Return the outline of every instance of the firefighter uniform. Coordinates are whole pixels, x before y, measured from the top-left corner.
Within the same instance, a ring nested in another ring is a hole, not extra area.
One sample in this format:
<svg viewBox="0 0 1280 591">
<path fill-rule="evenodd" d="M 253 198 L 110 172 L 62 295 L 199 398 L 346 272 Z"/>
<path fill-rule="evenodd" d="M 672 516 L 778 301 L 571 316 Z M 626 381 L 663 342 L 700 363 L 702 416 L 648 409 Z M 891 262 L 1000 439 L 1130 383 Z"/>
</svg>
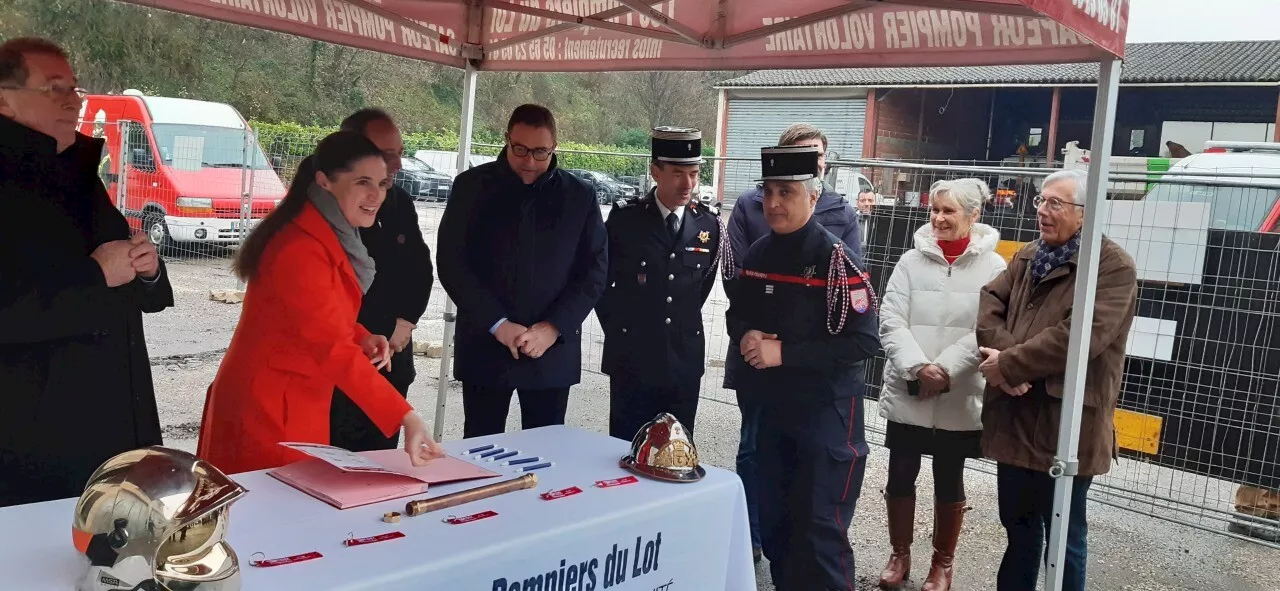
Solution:
<svg viewBox="0 0 1280 591">
<path fill-rule="evenodd" d="M 601 371 L 610 376 L 610 436 L 630 441 L 644 424 L 663 412 L 671 413 L 692 433 L 694 429 L 701 377 L 704 373 L 705 341 L 702 308 L 712 289 L 725 235 L 718 215 L 693 200 L 675 209 L 660 203 L 656 188 L 643 197 L 617 201 L 606 220 L 609 260 L 606 290 L 595 308 L 605 336 Z M 653 161 L 683 166 L 701 164 L 701 136 L 697 129 L 659 128 L 652 133 Z"/>
<path fill-rule="evenodd" d="M 861 489 L 867 452 L 862 401 L 856 393 L 863 391 L 863 363 L 881 353 L 875 297 L 860 257 L 812 218 L 800 229 L 787 234 L 770 233 L 753 244 L 743 261 L 741 275 L 729 284 L 730 307 L 726 315 L 730 337 L 739 343 L 749 329 L 775 335 L 782 345 L 781 365 L 766 370 L 749 367 L 737 387 L 762 401 L 758 439 L 759 514 L 764 555 L 770 560 L 773 580 L 779 591 L 805 591 L 854 588 L 854 558 L 847 534 Z M 794 181 L 817 176 L 817 148 L 793 147 L 762 149 L 764 180 Z"/>
</svg>

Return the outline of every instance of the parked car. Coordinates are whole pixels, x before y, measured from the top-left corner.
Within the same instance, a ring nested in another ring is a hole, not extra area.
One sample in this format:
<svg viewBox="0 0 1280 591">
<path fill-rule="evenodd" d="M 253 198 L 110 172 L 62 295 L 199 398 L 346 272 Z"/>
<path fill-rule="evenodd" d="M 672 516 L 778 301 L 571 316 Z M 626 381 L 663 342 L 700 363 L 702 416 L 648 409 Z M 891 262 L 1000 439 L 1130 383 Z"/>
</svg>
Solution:
<svg viewBox="0 0 1280 591">
<path fill-rule="evenodd" d="M 84 101 L 80 115 L 79 132 L 106 140 L 98 172 L 114 204 L 123 212 L 132 227 L 144 231 L 158 248 L 165 252 L 179 243 L 236 244 L 244 233 L 273 210 L 286 193 L 277 171 L 279 159 L 268 160 L 243 116 L 231 105 L 197 100 L 148 96 L 133 89 L 118 95 L 89 95 Z"/>
<path fill-rule="evenodd" d="M 636 188 L 625 184 L 610 175 L 600 172 L 581 169 L 565 169 L 569 173 L 573 174 L 595 188 L 598 201 L 602 204 L 610 204 L 618 200 L 637 196 L 639 192 Z"/>
<path fill-rule="evenodd" d="M 454 178 L 458 175 L 457 164 L 458 155 L 456 151 L 432 150 L 417 150 L 411 156 L 425 163 L 438 172 L 446 175 L 450 178 Z M 468 166 L 473 167 L 496 160 L 494 156 L 471 154 Z"/>
<path fill-rule="evenodd" d="M 645 177 L 639 176 L 617 176 L 618 181 L 625 185 L 630 186 L 636 189 L 637 193 L 638 194 L 647 192 L 646 184 L 653 184 L 645 182 L 649 179 Z"/>
<path fill-rule="evenodd" d="M 416 201 L 447 201 L 451 193 L 453 178 L 446 174 L 436 170 L 426 163 L 414 157 L 408 156 L 401 156 L 402 169 L 398 172 L 394 181 L 396 185 L 405 191 Z"/>
<path fill-rule="evenodd" d="M 716 193 L 715 188 L 701 184 L 698 188 L 698 195 L 697 199 L 700 205 L 710 208 L 717 204 Z"/>
</svg>

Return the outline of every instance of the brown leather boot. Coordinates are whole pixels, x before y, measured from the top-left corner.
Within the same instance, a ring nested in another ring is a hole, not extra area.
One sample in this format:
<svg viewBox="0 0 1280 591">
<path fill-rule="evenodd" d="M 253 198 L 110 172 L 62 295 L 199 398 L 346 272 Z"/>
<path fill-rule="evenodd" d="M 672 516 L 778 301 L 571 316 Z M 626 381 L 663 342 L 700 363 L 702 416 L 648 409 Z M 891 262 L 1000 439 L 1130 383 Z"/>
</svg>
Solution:
<svg viewBox="0 0 1280 591">
<path fill-rule="evenodd" d="M 967 509 L 964 501 L 957 503 L 935 504 L 933 543 L 934 551 L 930 571 L 921 591 L 947 591 L 951 589 L 954 555 L 962 527 L 964 513 Z"/>
<path fill-rule="evenodd" d="M 899 589 L 908 578 L 911 566 L 910 547 L 912 545 L 916 497 L 894 497 L 886 496 L 889 536 L 892 553 L 882 573 L 879 584 L 882 589 Z"/>
</svg>

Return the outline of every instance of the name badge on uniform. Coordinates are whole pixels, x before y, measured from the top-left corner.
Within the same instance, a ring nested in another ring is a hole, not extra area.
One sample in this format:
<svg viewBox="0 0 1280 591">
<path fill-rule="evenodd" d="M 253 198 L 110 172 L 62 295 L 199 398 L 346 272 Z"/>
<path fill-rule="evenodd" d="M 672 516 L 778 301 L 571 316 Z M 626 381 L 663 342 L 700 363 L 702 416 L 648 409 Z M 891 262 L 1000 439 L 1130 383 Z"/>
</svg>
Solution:
<svg viewBox="0 0 1280 591">
<path fill-rule="evenodd" d="M 647 274 L 641 273 L 636 275 L 638 285 L 644 286 L 647 281 Z"/>
<path fill-rule="evenodd" d="M 869 296 L 867 290 L 864 288 L 860 288 L 851 290 L 851 307 L 860 314 L 864 314 L 868 311 L 870 304 Z"/>
</svg>

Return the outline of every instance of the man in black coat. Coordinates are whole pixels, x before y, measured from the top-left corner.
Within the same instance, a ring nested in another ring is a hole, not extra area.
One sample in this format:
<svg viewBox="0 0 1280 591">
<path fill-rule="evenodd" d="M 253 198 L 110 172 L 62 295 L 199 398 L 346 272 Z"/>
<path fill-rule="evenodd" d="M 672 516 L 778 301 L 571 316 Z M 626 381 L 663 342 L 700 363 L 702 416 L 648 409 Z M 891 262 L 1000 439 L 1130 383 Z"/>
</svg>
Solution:
<svg viewBox="0 0 1280 591">
<path fill-rule="evenodd" d="M 374 225 L 360 230 L 362 241 L 376 265 L 375 278 L 362 301 L 357 321 L 372 333 L 387 337 L 394 352 L 390 364 L 382 373 L 404 397 L 416 376 L 413 360 L 413 331 L 427 307 L 434 280 L 431 253 L 423 238 L 413 200 L 404 190 L 393 184 L 377 213 Z M 330 444 L 353 451 L 362 451 L 398 448 L 399 433 L 386 438 L 361 409 L 339 390 L 335 389 L 330 414 Z M 402 135 L 391 117 L 381 109 L 367 108 L 356 112 L 342 122 L 341 129 L 365 135 L 383 152 L 391 179 L 401 170 L 401 156 L 404 149 Z"/>
<path fill-rule="evenodd" d="M 695 423 L 701 378 L 705 370 L 705 342 L 702 308 L 715 283 L 716 264 L 721 256 L 722 229 L 718 214 L 698 205 L 696 194 L 701 162 L 701 133 L 698 129 L 656 128 L 651 137 L 652 161 L 650 173 L 657 183 L 645 197 L 617 201 L 606 222 L 609 238 L 609 261 L 607 287 L 595 310 L 605 334 L 602 371 L 610 376 L 610 436 L 631 441 L 644 424 L 662 412 L 673 414 L 691 434 Z"/>
<path fill-rule="evenodd" d="M 79 496 L 90 475 L 105 461 L 121 452 L 162 442 L 142 321 L 143 312 L 159 312 L 173 305 L 173 294 L 165 268 L 145 235 L 131 236 L 129 225 L 108 196 L 96 172 L 104 142 L 75 133 L 82 96 L 64 53 L 54 44 L 37 39 L 14 39 L 0 46 L 0 202 L 11 222 L 0 227 L 0 507 Z"/>
<path fill-rule="evenodd" d="M 557 167 L 555 119 L 549 110 L 537 105 L 522 105 L 514 111 L 507 125 L 506 146 L 496 160 L 459 174 L 441 222 L 438 245 L 440 281 L 458 307 L 454 376 L 463 382 L 464 438 L 504 432 L 513 388 L 519 394 L 523 429 L 564 423 L 569 388 L 581 380 L 581 326 L 604 290 L 607 267 L 607 237 L 594 189 Z"/>
<path fill-rule="evenodd" d="M 812 214 L 819 199 L 818 148 L 803 145 L 763 149 L 764 209 L 771 231 L 748 248 L 739 278 L 727 284 L 731 304 L 725 315 L 730 338 L 738 342 L 747 367 L 737 388 L 761 402 L 758 438 L 759 513 L 764 555 L 769 559 L 773 583 L 779 591 L 852 589 L 855 578 L 854 558 L 847 534 L 862 485 L 868 448 L 865 438 L 862 393 L 864 361 L 881 354 L 875 297 L 860 258 L 851 247 L 818 223 Z"/>
</svg>

